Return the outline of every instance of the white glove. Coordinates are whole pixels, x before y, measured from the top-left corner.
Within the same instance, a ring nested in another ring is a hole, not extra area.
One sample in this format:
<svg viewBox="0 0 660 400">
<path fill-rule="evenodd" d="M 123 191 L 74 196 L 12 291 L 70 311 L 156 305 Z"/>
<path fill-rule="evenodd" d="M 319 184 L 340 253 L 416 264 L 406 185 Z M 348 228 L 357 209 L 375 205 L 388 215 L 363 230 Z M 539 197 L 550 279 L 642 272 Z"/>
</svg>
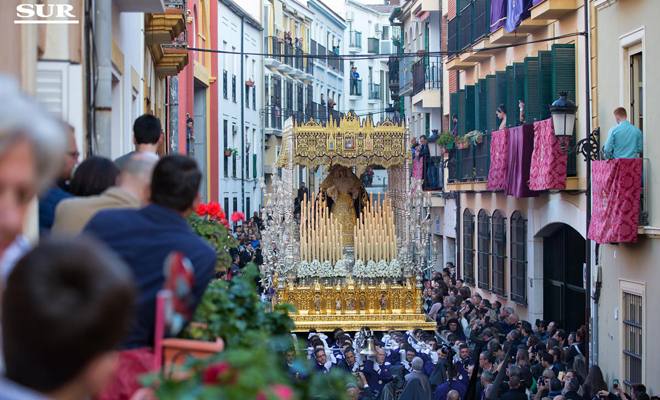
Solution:
<svg viewBox="0 0 660 400">
<path fill-rule="evenodd" d="M 332 368 L 333 362 L 331 361 L 327 361 L 324 365 L 324 366 L 326 370 L 330 370 L 331 366 Z"/>
<path fill-rule="evenodd" d="M 438 353 L 436 352 L 431 352 L 430 355 L 431 359 L 433 363 L 433 364 L 437 364 L 439 359 Z"/>
<path fill-rule="evenodd" d="M 373 370 L 378 373 L 380 373 L 380 368 L 379 364 L 374 362 L 373 366 Z"/>
</svg>

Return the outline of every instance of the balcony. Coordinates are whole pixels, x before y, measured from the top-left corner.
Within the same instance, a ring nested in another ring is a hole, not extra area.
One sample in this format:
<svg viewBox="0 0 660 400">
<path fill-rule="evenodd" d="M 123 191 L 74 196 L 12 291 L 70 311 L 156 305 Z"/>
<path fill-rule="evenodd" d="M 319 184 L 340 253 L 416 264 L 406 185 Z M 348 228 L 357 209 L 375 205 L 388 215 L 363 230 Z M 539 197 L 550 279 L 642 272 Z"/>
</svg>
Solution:
<svg viewBox="0 0 660 400">
<path fill-rule="evenodd" d="M 442 84 L 442 62 L 440 57 L 425 57 L 413 64 L 413 96 L 424 90 L 440 89 Z"/>
<path fill-rule="evenodd" d="M 413 61 L 411 57 L 405 57 L 400 60 L 399 65 L 399 76 L 400 90 L 399 95 L 402 96 L 410 95 L 412 90 L 413 82 L 412 69 L 413 65 Z"/>
<path fill-rule="evenodd" d="M 372 100 L 377 101 L 381 99 L 381 85 L 379 84 L 370 83 L 369 85 L 369 89 L 368 100 Z"/>
<path fill-rule="evenodd" d="M 362 80 L 360 79 L 350 79 L 350 99 L 353 100 L 357 100 L 357 98 L 362 96 Z"/>
<path fill-rule="evenodd" d="M 320 64 L 326 64 L 326 58 L 325 58 L 327 53 L 326 50 L 326 48 L 319 43 L 317 47 L 317 54 L 319 57 L 317 59 Z"/>
<path fill-rule="evenodd" d="M 188 63 L 188 51 L 184 47 L 172 46 L 161 46 L 162 55 L 159 59 L 156 55 L 155 66 L 156 73 L 161 77 L 166 76 L 177 76 Z"/>
<path fill-rule="evenodd" d="M 165 13 L 146 14 L 145 29 L 144 37 L 146 45 L 157 45 L 170 43 L 182 33 L 185 29 L 185 1 L 166 1 Z"/>
<path fill-rule="evenodd" d="M 573 0 L 533 0 L 533 7 L 531 10 L 531 19 L 536 20 L 540 19 L 545 20 L 557 19 L 568 13 L 577 10 L 577 1 Z"/>
<path fill-rule="evenodd" d="M 419 6 L 415 10 L 415 14 L 418 18 L 422 16 L 422 14 L 442 10 L 439 2 L 435 0 L 418 0 Z"/>
<path fill-rule="evenodd" d="M 284 60 L 280 67 L 281 71 L 285 73 L 291 73 L 294 69 L 294 48 L 292 43 L 285 41 L 283 45 L 284 53 Z"/>
<path fill-rule="evenodd" d="M 272 104 L 265 107 L 265 129 L 277 130 L 281 131 L 282 127 L 282 110 L 278 104 Z"/>
<path fill-rule="evenodd" d="M 398 97 L 399 91 L 399 61 L 397 57 L 390 56 L 388 60 L 389 81 L 388 83 L 389 89 L 392 93 L 392 97 Z"/>
<path fill-rule="evenodd" d="M 380 42 L 378 38 L 376 38 L 370 37 L 372 38 L 368 38 L 367 47 L 367 52 L 371 54 L 379 54 L 380 50 Z"/>
<path fill-rule="evenodd" d="M 277 68 L 281 64 L 283 60 L 282 56 L 283 52 L 283 44 L 282 40 L 277 37 L 272 36 L 264 37 L 264 48 L 266 51 L 267 55 L 264 60 L 264 64 L 268 67 Z"/>
<path fill-rule="evenodd" d="M 362 47 L 362 36 L 361 32 L 357 31 L 350 31 L 349 34 L 349 52 L 357 52 L 361 51 Z"/>
</svg>

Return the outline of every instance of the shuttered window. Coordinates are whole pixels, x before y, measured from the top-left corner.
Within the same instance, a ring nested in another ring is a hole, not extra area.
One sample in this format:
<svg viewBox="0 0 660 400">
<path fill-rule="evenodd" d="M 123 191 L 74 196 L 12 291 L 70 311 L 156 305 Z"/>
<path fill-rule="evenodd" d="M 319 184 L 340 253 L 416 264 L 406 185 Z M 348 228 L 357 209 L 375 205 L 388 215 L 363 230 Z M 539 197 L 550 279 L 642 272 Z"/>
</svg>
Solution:
<svg viewBox="0 0 660 400">
<path fill-rule="evenodd" d="M 524 92 L 525 110 L 525 123 L 532 123 L 541 119 L 541 109 L 544 105 L 540 102 L 539 93 L 539 62 L 537 57 L 527 57 L 524 62 L 525 78 Z"/>
<path fill-rule="evenodd" d="M 486 94 L 487 98 L 486 103 L 486 131 L 491 132 L 498 129 L 498 125 L 496 115 L 496 109 L 498 105 L 497 95 L 498 97 L 497 88 L 497 81 L 495 75 L 488 75 L 486 78 L 486 88 L 487 86 Z"/>
<path fill-rule="evenodd" d="M 539 119 L 542 120 L 550 118 L 550 111 L 549 107 L 553 100 L 552 85 L 552 53 L 549 51 L 539 51 L 538 56 L 539 80 L 538 93 L 538 100 L 541 105 Z"/>
<path fill-rule="evenodd" d="M 481 131 L 485 133 L 490 133 L 487 124 L 487 116 L 488 94 L 488 86 L 485 78 L 479 80 L 477 84 L 475 84 L 475 112 L 476 116 L 475 123 L 475 129 Z"/>
<path fill-rule="evenodd" d="M 463 215 L 463 276 L 466 283 L 474 284 L 474 214 L 469 209 L 465 209 Z"/>
<path fill-rule="evenodd" d="M 495 76 L 496 78 L 496 88 L 497 92 L 496 99 L 496 107 L 499 107 L 501 105 L 505 107 L 507 113 L 509 112 L 507 104 L 507 81 L 508 79 L 506 71 L 497 71 Z M 499 128 L 500 121 L 496 119 L 496 126 Z"/>
<path fill-rule="evenodd" d="M 623 354 L 623 379 L 626 391 L 630 391 L 633 385 L 642 383 L 643 349 L 643 297 L 635 293 L 631 293 L 624 291 L 623 296 L 622 312 L 623 316 L 623 338 L 624 343 Z"/>
<path fill-rule="evenodd" d="M 502 213 L 498 210 L 495 210 L 492 216 L 492 288 L 493 292 L 501 296 L 505 296 L 505 273 L 506 251 L 506 219 Z"/>
<path fill-rule="evenodd" d="M 527 265 L 526 242 L 527 221 L 518 210 L 511 215 L 511 263 L 510 273 L 511 293 L 511 300 L 521 304 L 526 304 L 526 275 Z"/>
<path fill-rule="evenodd" d="M 516 90 L 516 85 L 514 71 L 513 66 L 507 66 L 505 71 L 506 75 L 506 102 L 505 102 L 507 114 L 507 126 L 511 127 L 517 125 L 517 113 Z"/>
<path fill-rule="evenodd" d="M 576 90 L 575 65 L 575 48 L 573 44 L 556 44 L 552 46 L 552 94 L 556 98 L 560 92 L 564 91 L 568 93 L 568 97 L 571 101 L 576 102 L 575 94 Z"/>
<path fill-rule="evenodd" d="M 473 131 L 475 128 L 475 85 L 465 85 L 465 125 L 464 132 L 467 133 Z"/>
<path fill-rule="evenodd" d="M 458 113 L 457 111 L 458 117 L 458 135 L 464 135 L 466 132 L 466 106 L 465 102 L 466 96 L 465 90 L 459 90 L 458 93 Z"/>
<path fill-rule="evenodd" d="M 490 275 L 491 241 L 491 236 L 490 217 L 487 211 L 481 209 L 478 214 L 478 230 L 477 234 L 478 240 L 478 247 L 477 251 L 478 255 L 478 287 L 484 289 L 490 289 Z"/>
</svg>

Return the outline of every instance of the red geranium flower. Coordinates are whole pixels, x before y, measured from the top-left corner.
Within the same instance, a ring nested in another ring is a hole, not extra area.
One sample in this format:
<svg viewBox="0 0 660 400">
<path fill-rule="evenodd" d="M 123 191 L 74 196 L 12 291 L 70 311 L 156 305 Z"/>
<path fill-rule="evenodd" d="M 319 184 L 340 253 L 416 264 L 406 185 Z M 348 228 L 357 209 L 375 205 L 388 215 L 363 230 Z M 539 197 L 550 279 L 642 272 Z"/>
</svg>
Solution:
<svg viewBox="0 0 660 400">
<path fill-rule="evenodd" d="M 274 395 L 276 399 L 281 400 L 292 400 L 294 397 L 294 393 L 292 389 L 288 386 L 281 384 L 273 384 L 267 389 L 268 393 Z M 264 391 L 260 391 L 256 396 L 256 400 L 267 400 L 268 397 Z"/>
<path fill-rule="evenodd" d="M 203 383 L 212 385 L 215 384 L 225 384 L 232 385 L 236 383 L 238 376 L 237 371 L 231 368 L 230 364 L 226 362 L 220 362 L 213 364 L 209 365 L 205 370 L 203 374 Z"/>
<path fill-rule="evenodd" d="M 206 204 L 202 203 L 199 203 L 196 209 L 196 214 L 198 214 L 200 216 L 205 216 L 208 212 L 208 207 Z"/>
<path fill-rule="evenodd" d="M 238 211 L 235 211 L 231 216 L 231 218 L 232 222 L 236 223 L 240 221 L 244 221 L 245 220 L 245 216 L 242 212 Z"/>
<path fill-rule="evenodd" d="M 208 214 L 212 216 L 215 216 L 221 209 L 220 205 L 216 202 L 212 202 L 208 203 Z"/>
<path fill-rule="evenodd" d="M 222 209 L 216 213 L 215 216 L 218 220 L 221 220 L 226 219 L 226 215 L 224 211 Z"/>
</svg>

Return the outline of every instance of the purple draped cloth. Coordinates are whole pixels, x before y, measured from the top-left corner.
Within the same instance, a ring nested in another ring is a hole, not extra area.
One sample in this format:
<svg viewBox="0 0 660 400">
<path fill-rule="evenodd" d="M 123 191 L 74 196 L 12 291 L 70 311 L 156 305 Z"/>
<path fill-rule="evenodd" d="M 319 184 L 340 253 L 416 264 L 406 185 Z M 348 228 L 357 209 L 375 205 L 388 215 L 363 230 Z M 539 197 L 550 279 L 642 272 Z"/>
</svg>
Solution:
<svg viewBox="0 0 660 400">
<path fill-rule="evenodd" d="M 491 0 L 490 21 L 490 31 L 493 32 L 497 30 L 504 25 L 507 17 L 507 11 L 508 7 L 507 4 L 507 0 Z"/>
<path fill-rule="evenodd" d="M 534 127 L 531 123 L 525 125 L 509 128 L 509 163 L 507 179 L 507 195 L 513 196 L 518 198 L 538 196 L 539 192 L 529 190 L 530 169 L 532 157 L 534 140 Z"/>
<path fill-rule="evenodd" d="M 532 6 L 532 0 L 508 0 L 507 9 L 507 17 L 504 25 L 506 32 L 514 32 L 523 20 L 530 16 L 530 10 Z M 492 5 L 491 8 L 492 11 Z"/>
<path fill-rule="evenodd" d="M 535 6 L 547 0 L 533 0 L 533 6 Z"/>
</svg>

